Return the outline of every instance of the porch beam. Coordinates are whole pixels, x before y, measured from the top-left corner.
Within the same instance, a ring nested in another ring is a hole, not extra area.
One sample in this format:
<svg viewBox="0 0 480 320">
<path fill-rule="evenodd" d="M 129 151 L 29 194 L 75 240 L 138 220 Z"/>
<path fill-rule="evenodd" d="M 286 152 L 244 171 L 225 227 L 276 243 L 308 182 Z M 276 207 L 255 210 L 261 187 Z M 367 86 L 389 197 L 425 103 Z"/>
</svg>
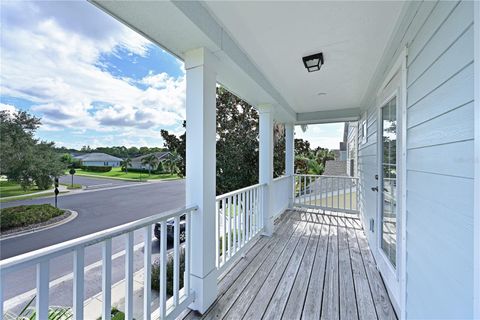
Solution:
<svg viewBox="0 0 480 320">
<path fill-rule="evenodd" d="M 329 123 L 336 122 L 355 121 L 360 118 L 361 110 L 360 108 L 348 108 L 350 109 L 328 110 L 312 112 L 298 113 L 297 118 L 296 124 L 310 124 Z"/>
<path fill-rule="evenodd" d="M 289 208 L 293 207 L 293 194 L 294 172 L 294 159 L 295 155 L 294 148 L 294 123 L 286 123 L 285 126 L 285 174 L 291 177 L 290 179 L 291 181 L 289 191 Z"/>
<path fill-rule="evenodd" d="M 259 179 L 261 184 L 267 184 L 264 188 L 262 201 L 263 209 L 262 207 L 264 235 L 271 236 L 273 233 L 273 214 L 272 210 L 273 198 L 272 192 L 273 176 L 273 145 L 274 109 L 271 105 L 266 104 L 257 106 L 259 113 Z"/>
<path fill-rule="evenodd" d="M 191 218 L 191 266 L 190 279 L 191 287 L 195 294 L 195 300 L 189 307 L 203 314 L 215 300 L 217 293 L 217 282 L 215 260 L 215 220 L 216 158 L 216 73 L 215 69 L 216 59 L 212 53 L 205 48 L 199 48 L 186 53 L 185 65 L 186 73 L 186 117 L 187 121 L 186 132 L 187 136 L 186 149 L 186 205 L 198 205 L 198 210 Z"/>
</svg>

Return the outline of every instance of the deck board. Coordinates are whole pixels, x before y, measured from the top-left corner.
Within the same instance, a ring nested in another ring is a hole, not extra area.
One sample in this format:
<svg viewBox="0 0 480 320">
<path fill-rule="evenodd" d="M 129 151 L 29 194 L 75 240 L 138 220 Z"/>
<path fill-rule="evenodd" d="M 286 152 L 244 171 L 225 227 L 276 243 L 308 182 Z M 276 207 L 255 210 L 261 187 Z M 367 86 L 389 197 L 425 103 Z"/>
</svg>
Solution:
<svg viewBox="0 0 480 320">
<path fill-rule="evenodd" d="M 219 294 L 215 304 L 202 316 L 189 311 L 183 315 L 185 319 L 312 319 L 397 319 L 386 289 L 376 266 L 359 219 L 352 215 L 340 213 L 327 213 L 310 209 L 296 209 L 286 211 L 277 224 L 276 231 L 272 237 L 261 237 L 245 254 L 242 258 L 219 278 Z"/>
</svg>

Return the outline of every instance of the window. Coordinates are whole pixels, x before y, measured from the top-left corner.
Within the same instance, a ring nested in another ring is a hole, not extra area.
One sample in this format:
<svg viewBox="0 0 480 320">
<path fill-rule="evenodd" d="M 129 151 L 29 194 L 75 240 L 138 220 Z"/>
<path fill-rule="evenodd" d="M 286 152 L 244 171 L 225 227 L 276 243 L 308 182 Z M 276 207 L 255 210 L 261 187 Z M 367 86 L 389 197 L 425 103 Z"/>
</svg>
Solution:
<svg viewBox="0 0 480 320">
<path fill-rule="evenodd" d="M 359 138 L 360 144 L 363 144 L 367 142 L 367 120 L 365 119 L 366 120 L 362 120 L 361 123 Z M 366 114 L 365 117 L 366 119 Z"/>
</svg>

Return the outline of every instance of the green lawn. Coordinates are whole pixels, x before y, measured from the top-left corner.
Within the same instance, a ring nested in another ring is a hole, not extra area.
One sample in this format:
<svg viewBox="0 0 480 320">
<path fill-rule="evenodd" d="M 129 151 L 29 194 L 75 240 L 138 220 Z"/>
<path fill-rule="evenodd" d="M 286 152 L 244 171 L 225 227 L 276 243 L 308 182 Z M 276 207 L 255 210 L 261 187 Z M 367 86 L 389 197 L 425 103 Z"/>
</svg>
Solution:
<svg viewBox="0 0 480 320">
<path fill-rule="evenodd" d="M 178 175 L 164 174 L 151 174 L 149 177 L 148 173 L 130 172 L 126 173 L 120 170 L 122 168 L 112 168 L 112 170 L 108 172 L 99 172 L 85 171 L 81 169 L 76 169 L 76 175 L 84 175 L 90 176 L 88 175 L 106 178 L 124 179 L 133 180 L 150 180 L 155 179 L 168 180 L 179 179 Z"/>
<path fill-rule="evenodd" d="M 71 183 L 65 184 L 66 183 L 62 183 L 60 184 L 66 187 L 66 188 L 70 190 L 75 189 L 82 189 L 82 185 L 81 184 L 77 184 L 75 183 L 72 185 Z"/>
<path fill-rule="evenodd" d="M 6 181 L 0 181 L 0 198 L 13 196 L 17 196 L 31 194 L 37 192 L 42 191 L 44 190 L 40 190 L 35 186 L 25 191 L 22 189 L 20 185 L 14 182 Z"/>
</svg>

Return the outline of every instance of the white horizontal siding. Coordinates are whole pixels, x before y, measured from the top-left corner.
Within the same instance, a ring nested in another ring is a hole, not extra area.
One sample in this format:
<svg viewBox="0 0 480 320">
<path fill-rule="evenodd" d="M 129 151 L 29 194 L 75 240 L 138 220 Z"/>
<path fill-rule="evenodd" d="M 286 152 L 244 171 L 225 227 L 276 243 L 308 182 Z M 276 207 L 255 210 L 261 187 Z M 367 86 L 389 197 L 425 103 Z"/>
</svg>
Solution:
<svg viewBox="0 0 480 320">
<path fill-rule="evenodd" d="M 364 103 L 369 107 L 363 117 L 368 120 L 367 143 L 359 145 L 360 207 L 364 222 L 376 216 L 377 195 L 369 189 L 377 184 L 373 177 L 377 172 L 377 124 L 376 97 L 373 93 L 378 91 L 381 83 L 404 47 L 408 46 L 407 77 L 407 231 L 407 287 L 406 316 L 413 319 L 472 318 L 473 304 L 473 145 L 474 124 L 473 85 L 473 2 L 464 1 L 438 2 L 425 1 L 410 3 L 396 31 L 372 82 L 376 87 L 371 87 Z M 375 247 L 376 234 L 366 231 L 372 247 Z"/>
<path fill-rule="evenodd" d="M 407 314 L 408 318 L 436 319 L 440 318 L 461 319 L 472 317 L 473 283 L 473 113 L 473 3 L 466 2 L 440 2 L 436 4 L 409 45 L 407 79 L 407 127 Z"/>
</svg>

